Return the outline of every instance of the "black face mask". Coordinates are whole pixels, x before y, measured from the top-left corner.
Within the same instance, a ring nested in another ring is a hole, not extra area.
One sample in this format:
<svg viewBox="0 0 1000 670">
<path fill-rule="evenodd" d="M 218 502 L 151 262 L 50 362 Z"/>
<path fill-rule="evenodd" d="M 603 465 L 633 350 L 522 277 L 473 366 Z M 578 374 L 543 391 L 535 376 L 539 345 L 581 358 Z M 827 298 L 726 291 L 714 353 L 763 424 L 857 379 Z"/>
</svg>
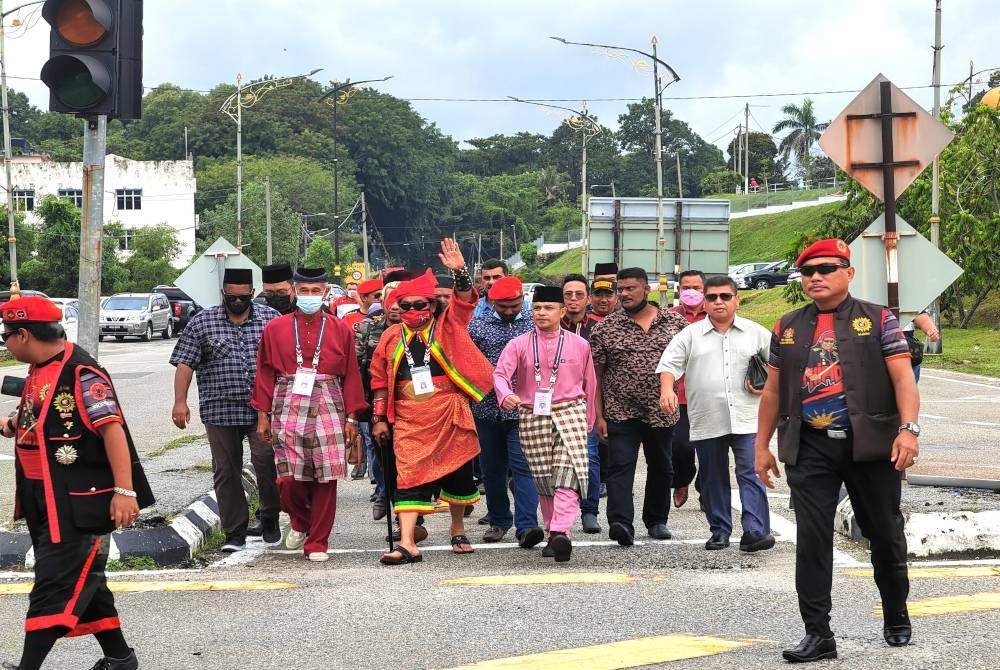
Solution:
<svg viewBox="0 0 1000 670">
<path fill-rule="evenodd" d="M 291 295 L 274 294 L 265 296 L 265 301 L 268 306 L 283 314 L 289 313 L 292 309 L 293 302 Z"/>
<path fill-rule="evenodd" d="M 629 308 L 623 305 L 623 309 L 629 314 L 633 315 L 637 314 L 643 310 L 646 306 L 648 304 L 648 300 L 644 298 L 641 302 L 638 303 L 635 307 Z"/>
<path fill-rule="evenodd" d="M 237 316 L 241 315 L 251 308 L 251 301 L 227 295 L 224 295 L 223 300 L 226 310 L 230 313 Z"/>
</svg>

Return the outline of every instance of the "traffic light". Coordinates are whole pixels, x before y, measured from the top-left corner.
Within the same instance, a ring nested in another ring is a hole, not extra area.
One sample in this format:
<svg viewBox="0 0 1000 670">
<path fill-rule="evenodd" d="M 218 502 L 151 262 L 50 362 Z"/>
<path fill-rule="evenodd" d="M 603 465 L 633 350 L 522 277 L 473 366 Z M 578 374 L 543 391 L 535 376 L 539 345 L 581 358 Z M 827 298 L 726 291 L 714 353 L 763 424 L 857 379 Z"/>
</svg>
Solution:
<svg viewBox="0 0 1000 670">
<path fill-rule="evenodd" d="M 42 68 L 41 79 L 50 89 L 49 111 L 88 116 L 104 115 L 125 120 L 141 118 L 142 82 L 142 0 L 47 0 L 42 9 L 42 16 L 51 26 L 49 59 Z"/>
</svg>

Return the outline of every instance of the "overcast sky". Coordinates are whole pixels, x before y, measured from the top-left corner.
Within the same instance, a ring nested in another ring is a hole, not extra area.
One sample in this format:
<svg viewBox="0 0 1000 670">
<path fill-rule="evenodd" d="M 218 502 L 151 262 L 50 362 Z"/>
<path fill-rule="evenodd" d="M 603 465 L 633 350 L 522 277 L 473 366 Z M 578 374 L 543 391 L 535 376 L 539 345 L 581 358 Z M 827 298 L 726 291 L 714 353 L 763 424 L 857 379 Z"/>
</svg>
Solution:
<svg viewBox="0 0 1000 670">
<path fill-rule="evenodd" d="M 613 127 L 628 100 L 653 95 L 652 74 L 584 47 L 566 46 L 547 38 L 551 35 L 649 50 L 651 35 L 659 38 L 659 56 L 676 70 L 682 80 L 666 89 L 664 104 L 708 141 L 726 146 L 747 102 L 751 105 L 751 130 L 769 130 L 781 116 L 780 107 L 812 96 L 821 120 L 832 119 L 855 94 L 822 91 L 860 90 L 880 71 L 900 87 L 930 85 L 934 28 L 934 0 L 839 0 L 832 2 L 773 0 L 738 2 L 703 0 L 591 1 L 367 0 L 358 3 L 341 0 L 145 0 L 144 84 L 149 88 L 165 81 L 203 91 L 240 73 L 248 80 L 267 74 L 285 76 L 320 68 L 319 81 L 395 77 L 376 88 L 412 101 L 417 111 L 457 141 L 524 130 L 549 134 L 560 120 L 540 109 L 511 102 L 437 102 L 418 98 L 566 98 L 571 108 L 588 99 L 591 112 Z M 968 77 L 970 60 L 977 70 L 1000 66 L 996 45 L 1000 4 L 995 0 L 943 0 L 943 82 L 950 85 Z M 39 20 L 36 26 L 7 33 L 8 76 L 36 78 L 48 54 L 48 25 Z M 38 80 L 9 79 L 9 86 L 27 92 L 35 106 L 47 109 L 47 90 Z M 922 105 L 931 107 L 931 88 L 907 91 Z"/>
</svg>

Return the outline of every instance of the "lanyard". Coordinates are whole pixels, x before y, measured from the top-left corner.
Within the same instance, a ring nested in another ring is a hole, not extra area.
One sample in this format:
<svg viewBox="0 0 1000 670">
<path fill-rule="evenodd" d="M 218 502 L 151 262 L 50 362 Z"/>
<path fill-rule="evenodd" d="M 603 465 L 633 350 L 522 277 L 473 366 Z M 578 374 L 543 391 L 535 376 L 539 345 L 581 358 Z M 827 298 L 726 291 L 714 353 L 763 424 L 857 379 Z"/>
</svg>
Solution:
<svg viewBox="0 0 1000 670">
<path fill-rule="evenodd" d="M 312 361 L 312 369 L 317 370 L 320 357 L 321 345 L 325 329 L 326 321 L 325 316 L 321 316 L 321 325 L 318 336 Z M 293 326 L 295 342 L 295 348 L 297 367 L 302 369 L 303 363 L 302 350 L 301 350 L 298 326 L 298 319 L 293 316 Z"/>
<path fill-rule="evenodd" d="M 560 328 L 559 334 L 559 338 L 553 363 L 551 369 L 550 380 L 550 388 L 554 387 L 557 379 L 558 370 L 560 366 L 561 354 L 563 347 L 565 331 Z M 533 331 L 532 336 L 534 375 L 535 384 L 541 383 L 541 371 L 539 355 L 537 331 Z"/>
<path fill-rule="evenodd" d="M 435 328 L 436 330 L 437 321 L 435 320 L 429 331 L 426 343 L 423 367 L 429 367 L 431 360 L 431 345 L 433 341 Z M 403 342 L 404 352 L 408 365 L 412 371 L 415 362 L 408 344 L 408 329 L 404 324 L 403 329 Z M 419 336 L 414 330 L 414 335 Z"/>
</svg>

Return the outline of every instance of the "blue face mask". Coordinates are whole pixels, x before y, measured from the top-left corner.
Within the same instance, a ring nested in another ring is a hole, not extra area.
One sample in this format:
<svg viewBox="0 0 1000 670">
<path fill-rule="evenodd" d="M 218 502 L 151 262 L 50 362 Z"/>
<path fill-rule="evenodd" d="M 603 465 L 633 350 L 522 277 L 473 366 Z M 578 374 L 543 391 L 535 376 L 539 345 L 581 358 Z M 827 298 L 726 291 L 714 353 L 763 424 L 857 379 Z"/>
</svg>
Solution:
<svg viewBox="0 0 1000 670">
<path fill-rule="evenodd" d="M 296 301 L 295 303 L 299 310 L 308 315 L 315 314 L 321 309 L 323 302 L 321 296 L 313 295 L 301 295 L 296 297 Z"/>
</svg>

